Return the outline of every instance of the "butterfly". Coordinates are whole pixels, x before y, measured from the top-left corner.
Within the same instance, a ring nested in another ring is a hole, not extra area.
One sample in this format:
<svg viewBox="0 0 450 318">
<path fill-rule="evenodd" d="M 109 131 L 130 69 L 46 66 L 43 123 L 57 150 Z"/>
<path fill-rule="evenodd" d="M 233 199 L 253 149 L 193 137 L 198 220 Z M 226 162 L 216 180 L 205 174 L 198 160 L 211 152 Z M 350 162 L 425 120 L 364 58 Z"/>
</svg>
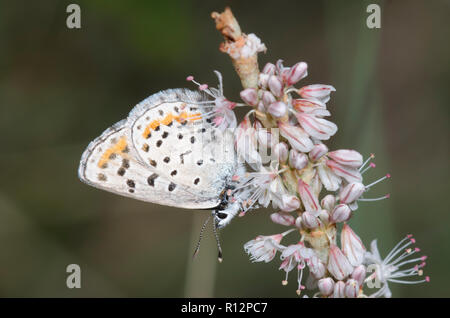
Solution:
<svg viewBox="0 0 450 318">
<path fill-rule="evenodd" d="M 106 130 L 89 144 L 81 158 L 78 173 L 79 178 L 88 185 L 120 195 L 157 204 L 188 209 L 211 209 L 214 220 L 214 229 L 225 227 L 241 208 L 241 202 L 231 200 L 230 195 L 235 186 L 234 176 L 243 174 L 243 166 L 238 162 L 234 146 L 234 139 L 232 130 L 219 127 L 230 113 L 217 117 L 220 109 L 229 109 L 230 104 L 223 96 L 221 83 L 219 89 L 212 88 L 200 91 L 194 91 L 187 89 L 170 89 L 159 92 L 145 99 L 133 108 L 126 119 L 121 120 Z M 221 255 L 220 243 L 215 231 L 218 244 L 220 261 Z M 209 218 L 202 227 L 202 233 Z"/>
</svg>

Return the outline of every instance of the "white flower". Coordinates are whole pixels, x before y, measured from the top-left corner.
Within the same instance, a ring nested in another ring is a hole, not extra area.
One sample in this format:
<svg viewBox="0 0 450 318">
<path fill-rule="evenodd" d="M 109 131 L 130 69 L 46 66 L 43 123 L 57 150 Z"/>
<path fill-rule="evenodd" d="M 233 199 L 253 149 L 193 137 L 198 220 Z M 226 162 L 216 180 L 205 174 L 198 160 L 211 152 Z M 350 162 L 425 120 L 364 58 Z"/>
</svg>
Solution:
<svg viewBox="0 0 450 318">
<path fill-rule="evenodd" d="M 339 280 L 343 280 L 353 272 L 353 267 L 350 263 L 347 258 L 339 248 L 335 244 L 331 244 L 329 253 L 328 270 L 335 278 Z"/>
<path fill-rule="evenodd" d="M 283 269 L 286 273 L 285 281 L 284 279 L 281 284 L 286 285 L 288 282 L 288 276 L 289 272 L 296 268 L 298 273 L 297 278 L 298 285 L 297 294 L 300 295 L 301 291 L 306 288 L 302 284 L 303 270 L 306 266 L 306 262 L 315 255 L 314 251 L 310 248 L 306 248 L 302 242 L 299 242 L 298 244 L 287 246 L 283 251 L 280 258 L 281 258 L 282 262 L 279 269 Z"/>
<path fill-rule="evenodd" d="M 428 275 L 424 279 L 416 280 L 409 280 L 404 278 L 424 275 L 422 269 L 425 265 L 426 256 L 411 258 L 411 256 L 421 251 L 419 248 L 409 248 L 409 246 L 415 243 L 415 239 L 410 235 L 408 235 L 397 244 L 389 253 L 383 261 L 380 255 L 377 246 L 377 240 L 373 240 L 371 244 L 371 251 L 366 253 L 365 258 L 365 262 L 369 271 L 371 270 L 371 266 L 375 266 L 375 270 L 373 274 L 368 277 L 365 282 L 376 280 L 383 284 L 379 290 L 369 297 L 391 297 L 391 292 L 388 285 L 388 282 L 407 284 L 416 284 L 430 281 Z M 416 264 L 410 267 L 404 265 L 409 265 L 410 264 Z M 408 267 L 402 269 L 403 266 Z"/>
<path fill-rule="evenodd" d="M 278 162 L 272 161 L 270 165 L 270 170 L 262 165 L 259 169 L 259 171 L 246 173 L 245 176 L 241 177 L 238 184 L 232 193 L 234 198 L 241 202 L 244 213 L 252 208 L 256 208 L 258 202 L 260 206 L 267 207 L 271 201 L 275 209 L 279 207 L 285 210 L 289 210 L 287 204 L 290 206 L 296 202 L 292 202 L 292 197 L 285 197 L 288 193 L 284 186 L 279 174 L 283 171 L 278 171 Z"/>
<path fill-rule="evenodd" d="M 259 236 L 245 244 L 244 247 L 245 252 L 249 254 L 252 262 L 261 262 L 263 261 L 267 263 L 271 261 L 275 256 L 277 251 L 281 251 L 286 248 L 282 245 L 280 243 L 283 237 L 295 229 L 292 229 L 282 233 L 269 236 Z"/>
</svg>

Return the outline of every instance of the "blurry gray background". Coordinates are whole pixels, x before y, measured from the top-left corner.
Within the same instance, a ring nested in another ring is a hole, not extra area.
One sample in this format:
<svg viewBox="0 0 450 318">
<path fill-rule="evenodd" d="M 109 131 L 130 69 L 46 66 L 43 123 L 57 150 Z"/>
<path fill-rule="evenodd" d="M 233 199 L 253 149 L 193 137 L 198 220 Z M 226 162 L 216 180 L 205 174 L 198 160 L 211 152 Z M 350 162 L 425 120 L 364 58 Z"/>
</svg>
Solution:
<svg viewBox="0 0 450 318">
<path fill-rule="evenodd" d="M 365 155 L 375 152 L 377 167 L 365 177 L 372 181 L 387 172 L 392 174 L 392 180 L 377 186 L 373 193 L 391 193 L 391 199 L 371 204 L 362 204 L 350 223 L 368 245 L 376 237 L 383 256 L 406 234 L 413 233 L 420 247 L 429 257 L 426 272 L 432 277 L 429 284 L 393 287 L 394 297 L 450 297 L 449 253 L 448 164 L 450 56 L 450 1 L 374 1 L 162 1 L 158 3 L 147 1 L 76 1 L 81 7 L 81 30 L 71 30 L 66 27 L 66 6 L 73 1 L 37 1 L 1 1 L 0 9 L 0 296 L 37 297 L 94 297 L 105 296 L 148 297 L 215 296 L 225 297 L 295 296 L 295 274 L 288 286 L 281 286 L 284 272 L 278 271 L 279 260 L 264 264 L 250 264 L 242 244 L 258 235 L 279 233 L 283 228 L 270 222 L 269 211 L 259 210 L 235 221 L 222 232 L 224 262 L 217 265 L 215 244 L 211 234 L 206 237 L 198 258 L 192 261 L 191 257 L 202 221 L 209 213 L 168 208 L 121 197 L 86 186 L 77 179 L 77 167 L 84 148 L 107 127 L 125 117 L 132 107 L 147 96 L 166 88 L 191 87 L 184 79 L 191 74 L 203 82 L 217 83 L 212 70 L 218 69 L 224 76 L 225 93 L 229 99 L 239 101 L 240 83 L 228 57 L 217 50 L 221 39 L 209 14 L 230 5 L 245 33 L 257 33 L 268 48 L 267 54 L 260 54 L 260 65 L 283 57 L 287 66 L 303 60 L 309 64 L 309 76 L 302 82 L 330 84 L 336 88 L 329 105 L 339 131 L 328 145 L 333 149 L 355 148 Z M 379 3 L 382 9 L 382 29 L 368 30 L 365 23 L 368 3 Z M 66 287 L 66 266 L 71 263 L 80 264 L 82 272 L 82 289 L 70 290 Z"/>
</svg>

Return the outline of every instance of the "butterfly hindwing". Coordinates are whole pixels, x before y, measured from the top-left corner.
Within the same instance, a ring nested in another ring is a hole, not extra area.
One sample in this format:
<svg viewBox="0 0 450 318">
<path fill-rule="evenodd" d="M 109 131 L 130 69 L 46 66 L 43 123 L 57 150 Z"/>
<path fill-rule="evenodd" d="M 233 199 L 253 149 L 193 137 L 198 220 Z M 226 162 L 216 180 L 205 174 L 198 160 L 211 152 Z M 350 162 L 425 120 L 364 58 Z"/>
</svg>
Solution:
<svg viewBox="0 0 450 318">
<path fill-rule="evenodd" d="M 196 192 L 182 184 L 176 183 L 168 179 L 156 169 L 141 162 L 130 138 L 130 133 L 126 119 L 114 125 L 93 141 L 87 148 L 82 156 L 79 169 L 79 176 L 81 180 L 92 186 L 118 194 L 149 202 L 171 206 L 198 209 L 210 208 L 215 206 L 219 203 L 219 199 L 215 193 Z"/>
</svg>

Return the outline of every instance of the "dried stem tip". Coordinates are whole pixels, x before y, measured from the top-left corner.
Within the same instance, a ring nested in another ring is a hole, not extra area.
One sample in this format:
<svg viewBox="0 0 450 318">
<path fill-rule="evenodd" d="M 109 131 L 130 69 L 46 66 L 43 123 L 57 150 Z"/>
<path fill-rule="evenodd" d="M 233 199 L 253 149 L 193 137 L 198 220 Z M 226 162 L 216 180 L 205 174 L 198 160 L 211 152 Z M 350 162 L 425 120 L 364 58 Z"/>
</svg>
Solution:
<svg viewBox="0 0 450 318">
<path fill-rule="evenodd" d="M 241 29 L 230 8 L 226 7 L 223 13 L 212 12 L 211 16 L 215 21 L 217 30 L 220 31 L 227 41 L 236 41 L 241 35 Z"/>
<path fill-rule="evenodd" d="M 259 72 L 257 57 L 258 52 L 261 52 L 267 50 L 265 46 L 256 35 L 252 34 L 247 35 L 241 32 L 240 26 L 228 6 L 223 13 L 212 12 L 211 16 L 215 21 L 216 27 L 221 33 L 224 36 L 225 40 L 220 46 L 220 50 L 230 56 L 235 69 L 239 76 L 242 84 L 244 88 L 257 88 Z"/>
</svg>

